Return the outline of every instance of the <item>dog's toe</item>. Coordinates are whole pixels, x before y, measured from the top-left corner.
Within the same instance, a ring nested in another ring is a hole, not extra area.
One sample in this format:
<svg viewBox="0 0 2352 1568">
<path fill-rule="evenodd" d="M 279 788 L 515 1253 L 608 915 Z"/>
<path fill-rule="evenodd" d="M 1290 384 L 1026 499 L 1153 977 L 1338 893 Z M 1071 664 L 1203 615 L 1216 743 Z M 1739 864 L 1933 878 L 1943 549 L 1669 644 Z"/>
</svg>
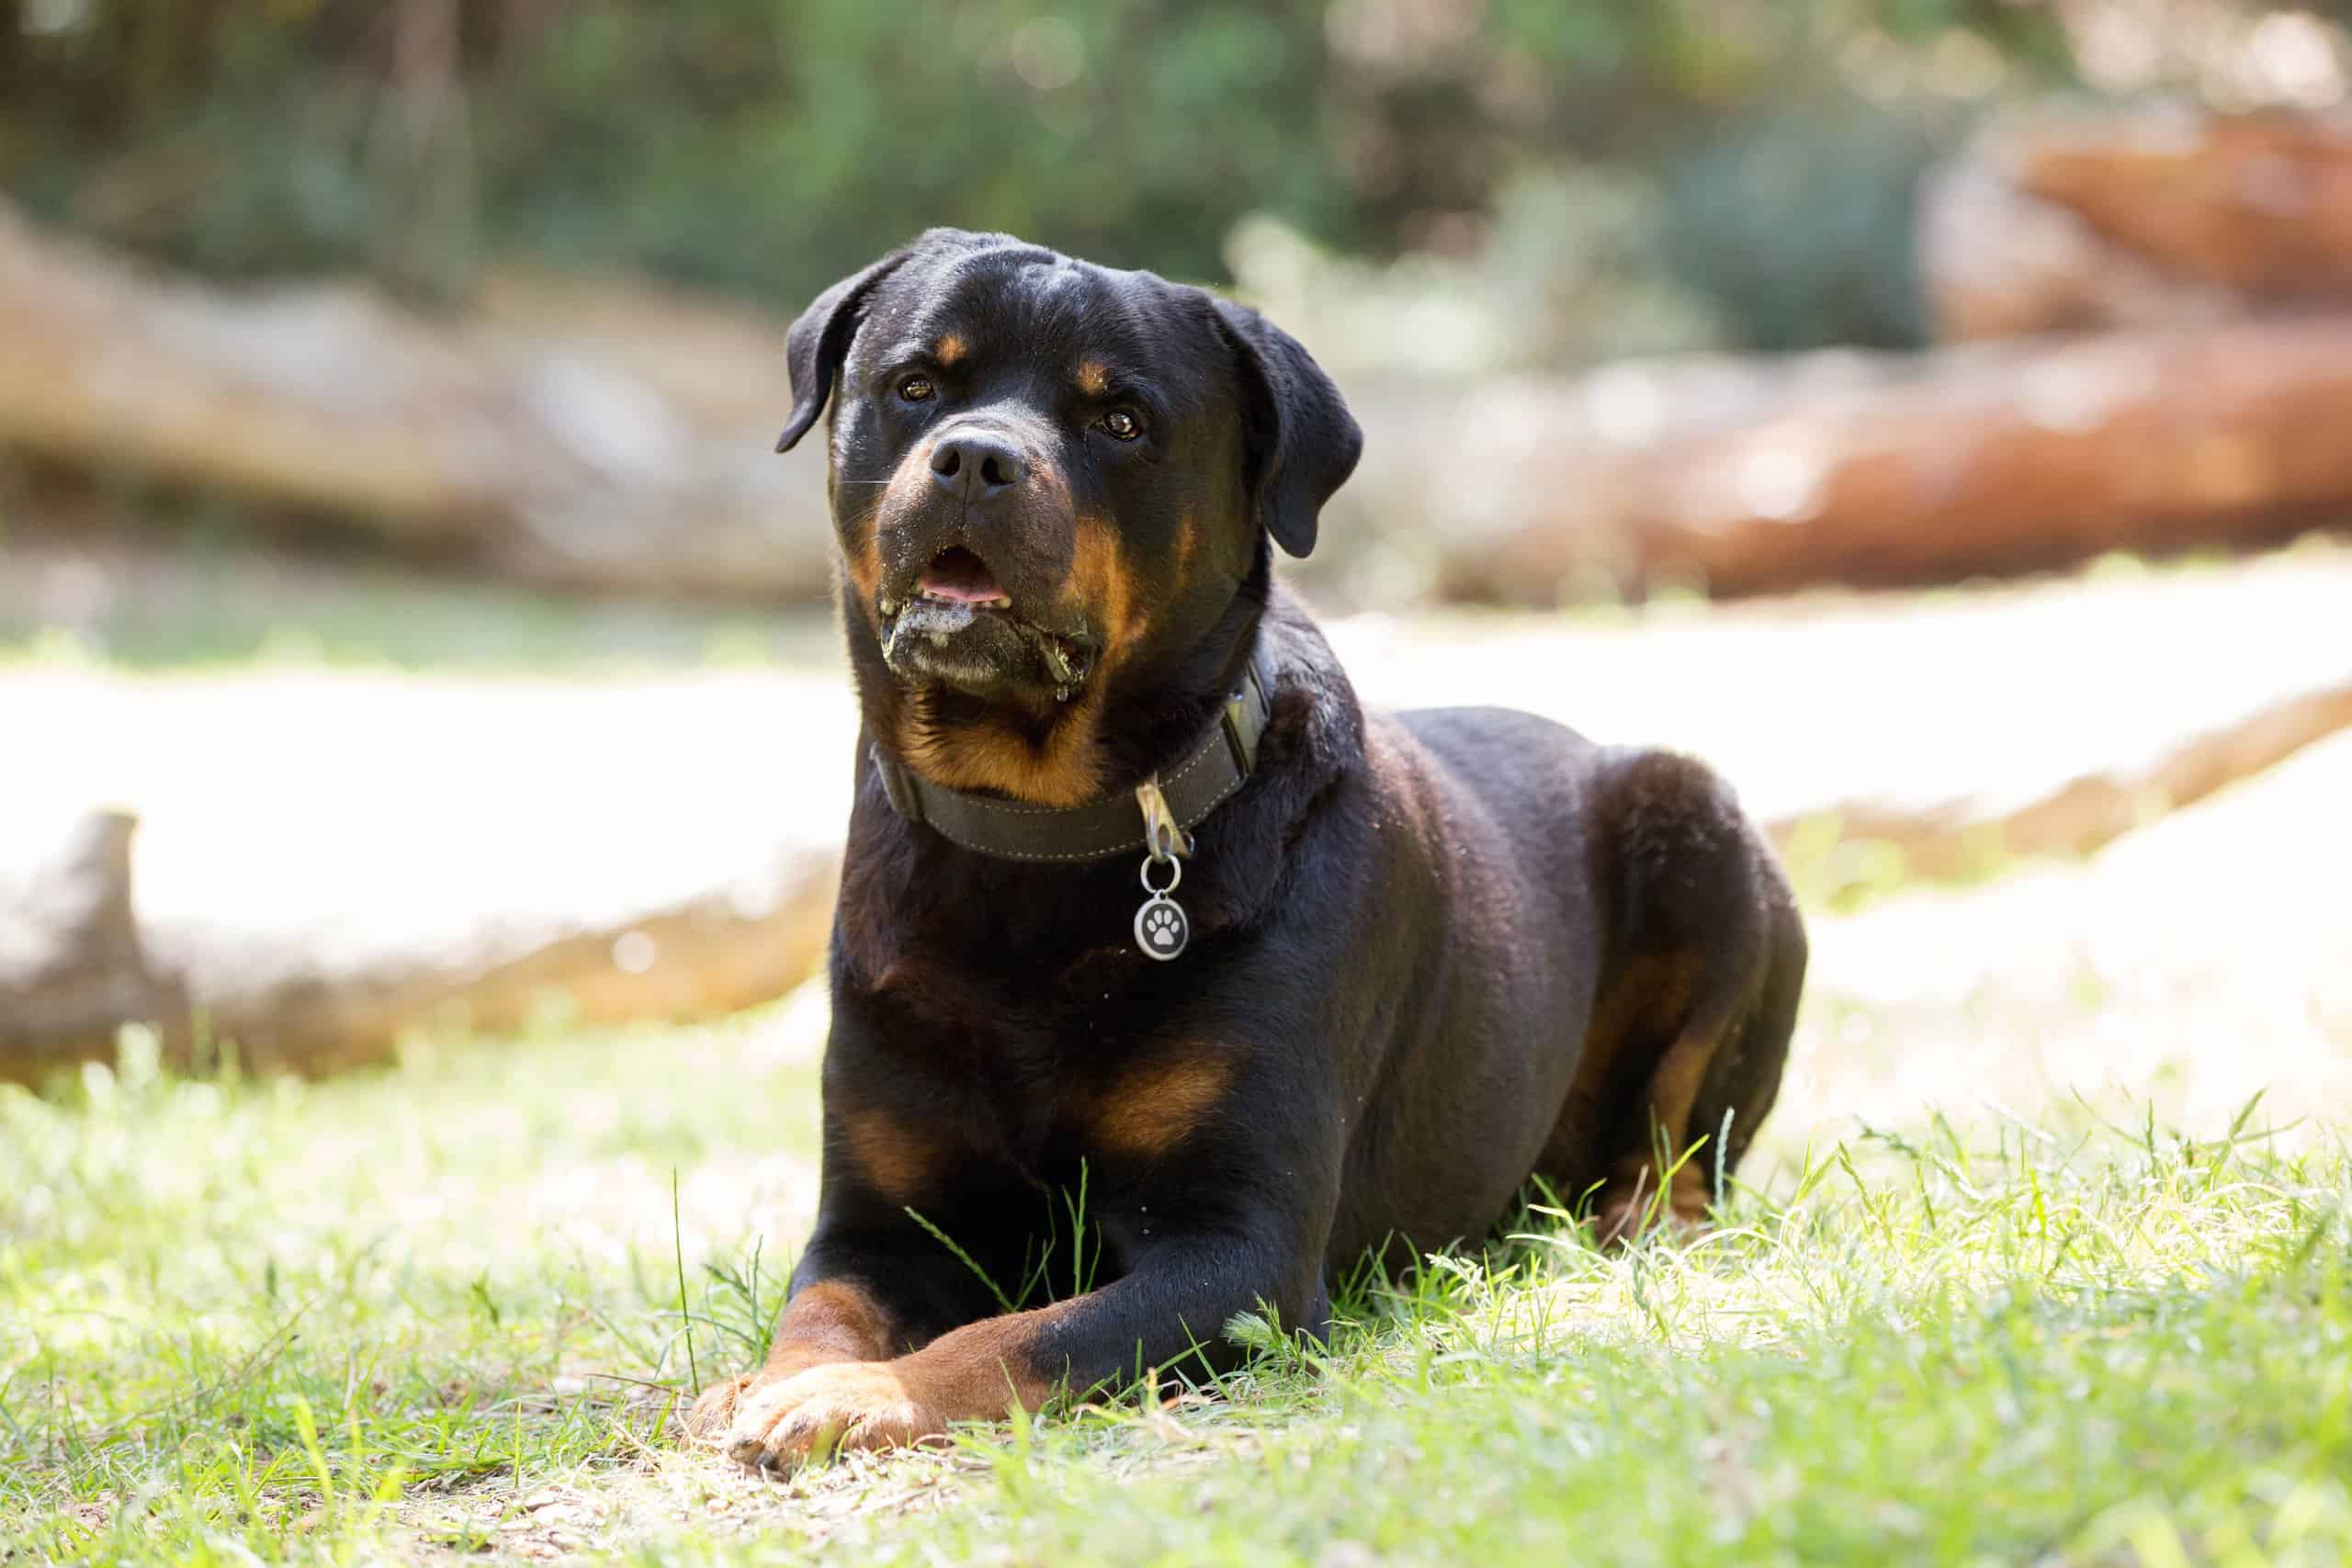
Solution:
<svg viewBox="0 0 2352 1568">
<path fill-rule="evenodd" d="M 945 1433 L 945 1425 L 887 1363 L 839 1363 L 817 1367 L 753 1391 L 741 1404 L 722 1444 L 731 1458 L 749 1468 L 768 1472 L 790 1470 L 808 1458 L 848 1449 L 883 1449 L 911 1446 Z"/>
<path fill-rule="evenodd" d="M 684 1435 L 689 1441 L 714 1443 L 731 1428 L 741 1396 L 753 1382 L 756 1374 L 747 1373 L 716 1382 L 704 1390 L 690 1407 L 684 1419 Z"/>
</svg>

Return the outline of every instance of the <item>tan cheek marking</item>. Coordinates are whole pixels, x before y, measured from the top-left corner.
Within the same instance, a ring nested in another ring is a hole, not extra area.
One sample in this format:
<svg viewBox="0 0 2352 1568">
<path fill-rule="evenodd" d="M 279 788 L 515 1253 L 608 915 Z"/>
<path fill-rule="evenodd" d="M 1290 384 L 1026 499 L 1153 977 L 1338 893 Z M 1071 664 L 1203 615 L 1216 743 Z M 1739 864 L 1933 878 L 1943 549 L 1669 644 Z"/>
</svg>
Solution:
<svg viewBox="0 0 2352 1568">
<path fill-rule="evenodd" d="M 860 1286 L 850 1280 L 824 1280 L 809 1285 L 793 1296 L 778 1325 L 765 1371 L 772 1376 L 787 1376 L 809 1367 L 837 1362 L 879 1360 L 889 1357 L 893 1350 L 890 1314 Z"/>
<path fill-rule="evenodd" d="M 849 1153 L 860 1171 L 888 1201 L 903 1205 L 923 1196 L 944 1161 L 938 1145 L 901 1121 L 884 1112 L 867 1111 L 844 1113 L 842 1124 Z"/>
<path fill-rule="evenodd" d="M 1169 1059 L 1149 1061 L 1115 1079 L 1096 1102 L 1091 1126 L 1093 1137 L 1109 1151 L 1129 1157 L 1160 1157 L 1188 1139 L 1224 1096 L 1238 1063 L 1230 1054 L 1195 1045 Z"/>
<path fill-rule="evenodd" d="M 1077 524 L 1071 579 L 1082 613 L 1106 635 L 1102 659 L 1106 667 L 1117 664 L 1148 627 L 1149 616 L 1140 601 L 1120 548 L 1116 531 L 1106 519 L 1083 515 Z"/>
<path fill-rule="evenodd" d="M 1109 390 L 1111 382 L 1108 368 L 1100 362 L 1082 361 L 1076 369 L 1076 380 L 1080 390 L 1089 396 L 1102 396 Z"/>
<path fill-rule="evenodd" d="M 1104 785 L 1105 763 L 1099 739 L 1104 682 L 1099 671 L 1057 711 L 1043 736 L 984 718 L 950 725 L 940 722 L 931 693 L 912 690 L 899 711 L 894 737 L 901 757 L 923 777 L 953 788 L 991 788 L 1033 805 L 1071 807 L 1098 798 Z M 1102 660 L 1106 670 L 1136 636 L 1131 582 L 1118 558 L 1115 533 L 1102 519 L 1080 519 L 1076 525 L 1071 565 L 1064 592 L 1090 625 L 1108 630 L 1127 622 L 1125 637 L 1108 636 Z M 1064 481 L 1050 468 L 1040 468 L 1037 481 L 1052 494 Z"/>
<path fill-rule="evenodd" d="M 854 547 L 846 552 L 845 563 L 852 581 L 861 596 L 861 605 L 869 615 L 877 608 L 883 535 L 896 518 L 921 502 L 927 491 L 930 448 L 928 442 L 904 455 L 884 489 Z"/>
<path fill-rule="evenodd" d="M 860 606 L 871 607 L 877 595 L 880 566 L 878 546 L 878 520 L 870 518 L 854 547 L 845 556 L 844 566 L 857 593 Z"/>
<path fill-rule="evenodd" d="M 967 342 L 961 335 L 954 333 L 941 334 L 933 345 L 933 356 L 943 367 L 953 367 L 965 356 L 968 349 Z"/>
</svg>

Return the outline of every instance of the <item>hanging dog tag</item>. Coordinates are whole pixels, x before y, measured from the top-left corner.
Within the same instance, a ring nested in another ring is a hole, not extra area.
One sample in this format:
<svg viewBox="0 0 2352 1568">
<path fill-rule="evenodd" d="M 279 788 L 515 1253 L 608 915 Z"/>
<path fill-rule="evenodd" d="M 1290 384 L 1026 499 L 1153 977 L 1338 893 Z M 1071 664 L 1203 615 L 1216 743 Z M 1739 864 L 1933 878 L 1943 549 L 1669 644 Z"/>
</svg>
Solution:
<svg viewBox="0 0 2352 1568">
<path fill-rule="evenodd" d="M 1182 863 L 1172 857 L 1163 860 L 1148 857 L 1141 867 L 1140 879 L 1149 897 L 1136 910 L 1133 929 L 1138 948 L 1149 958 L 1164 961 L 1178 958 L 1189 942 L 1189 918 L 1170 896 L 1182 878 Z M 1152 878 L 1153 866 L 1165 863 L 1170 874 L 1166 886 L 1155 886 Z"/>
<path fill-rule="evenodd" d="M 1147 856 L 1140 869 L 1140 881 L 1149 897 L 1137 909 L 1133 928 L 1138 948 L 1150 958 L 1164 961 L 1177 958 L 1189 943 L 1189 919 L 1170 896 L 1182 877 L 1181 856 L 1190 852 L 1191 844 L 1163 796 L 1156 775 L 1138 785 L 1135 793 L 1146 824 Z M 1153 866 L 1167 865 L 1170 874 L 1165 886 L 1153 884 Z"/>
</svg>

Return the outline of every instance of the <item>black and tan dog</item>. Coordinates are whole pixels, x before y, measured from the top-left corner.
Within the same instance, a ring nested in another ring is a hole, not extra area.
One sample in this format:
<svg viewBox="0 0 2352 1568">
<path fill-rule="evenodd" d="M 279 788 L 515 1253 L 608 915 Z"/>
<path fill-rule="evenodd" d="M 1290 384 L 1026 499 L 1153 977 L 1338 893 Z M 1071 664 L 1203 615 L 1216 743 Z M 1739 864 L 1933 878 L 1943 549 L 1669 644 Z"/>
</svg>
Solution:
<svg viewBox="0 0 2352 1568">
<path fill-rule="evenodd" d="M 848 644 L 865 727 L 831 953 L 820 1210 L 764 1368 L 704 1392 L 688 1427 L 747 1463 L 774 1466 L 820 1447 L 899 1444 L 1158 1368 L 1234 1360 L 1223 1326 L 1253 1309 L 1314 1332 L 1329 1319 L 1329 1282 L 1372 1252 L 1394 1258 L 1489 1233 L 1532 1177 L 1591 1203 L 1603 1237 L 1629 1235 L 1651 1213 L 1695 1224 L 1776 1096 L 1805 964 L 1804 931 L 1772 856 L 1713 774 L 1676 754 L 1599 747 L 1548 721 L 1494 708 L 1368 715 L 1307 615 L 1271 581 L 1271 544 L 1304 557 L 1362 442 L 1337 389 L 1295 342 L 1252 311 L 1147 274 L 1110 271 L 1002 236 L 937 231 L 827 290 L 790 329 L 791 446 L 831 407 L 830 469 Z M 1083 1190 L 1091 1288 L 1039 1308 L 1007 1312 L 991 1288 L 1021 1280 L 1045 1250 L 1058 1195 Z"/>
</svg>

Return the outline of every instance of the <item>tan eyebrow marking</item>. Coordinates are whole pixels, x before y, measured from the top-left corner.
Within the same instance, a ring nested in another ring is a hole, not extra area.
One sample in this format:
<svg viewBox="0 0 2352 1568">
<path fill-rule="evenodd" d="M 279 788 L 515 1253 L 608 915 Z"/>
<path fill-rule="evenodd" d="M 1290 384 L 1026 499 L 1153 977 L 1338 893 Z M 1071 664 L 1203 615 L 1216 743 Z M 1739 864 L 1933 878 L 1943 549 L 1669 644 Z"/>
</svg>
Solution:
<svg viewBox="0 0 2352 1568">
<path fill-rule="evenodd" d="M 1110 389 L 1111 379 L 1108 368 L 1100 362 L 1089 360 L 1080 363 L 1077 370 L 1077 383 L 1081 390 L 1091 396 L 1102 396 Z"/>
<path fill-rule="evenodd" d="M 968 350 L 968 344 L 960 334 L 952 332 L 942 334 L 936 341 L 933 351 L 934 357 L 942 367 L 951 367 L 963 358 Z"/>
</svg>

